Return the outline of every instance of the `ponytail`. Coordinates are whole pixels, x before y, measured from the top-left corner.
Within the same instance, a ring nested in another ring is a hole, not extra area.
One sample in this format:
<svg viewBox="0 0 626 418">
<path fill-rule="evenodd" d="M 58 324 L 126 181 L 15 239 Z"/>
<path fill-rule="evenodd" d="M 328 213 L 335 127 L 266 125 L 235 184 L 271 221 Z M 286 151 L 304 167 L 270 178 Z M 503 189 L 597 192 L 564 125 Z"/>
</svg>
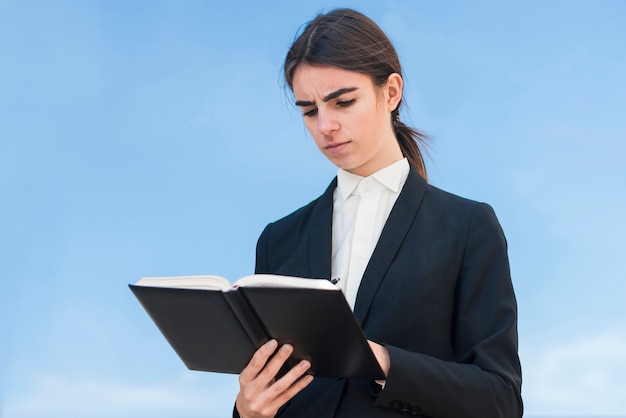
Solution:
<svg viewBox="0 0 626 418">
<path fill-rule="evenodd" d="M 411 166 L 418 171 L 418 172 L 424 179 L 428 180 L 425 164 L 421 149 L 427 145 L 428 136 L 417 130 L 408 126 L 400 121 L 398 109 L 397 109 L 392 112 L 392 121 L 396 137 L 404 157 L 406 157 Z"/>
</svg>

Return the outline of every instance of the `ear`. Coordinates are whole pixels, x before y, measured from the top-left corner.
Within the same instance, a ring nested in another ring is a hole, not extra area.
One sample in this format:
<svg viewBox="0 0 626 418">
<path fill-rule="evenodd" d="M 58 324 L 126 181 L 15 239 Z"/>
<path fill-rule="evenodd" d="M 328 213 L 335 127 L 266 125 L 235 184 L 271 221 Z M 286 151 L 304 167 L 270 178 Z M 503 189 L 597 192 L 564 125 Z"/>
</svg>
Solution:
<svg viewBox="0 0 626 418">
<path fill-rule="evenodd" d="M 397 73 L 391 73 L 388 78 L 385 89 L 387 94 L 386 100 L 386 104 L 389 112 L 393 111 L 397 108 L 400 101 L 402 99 L 403 81 L 402 77 Z"/>
</svg>

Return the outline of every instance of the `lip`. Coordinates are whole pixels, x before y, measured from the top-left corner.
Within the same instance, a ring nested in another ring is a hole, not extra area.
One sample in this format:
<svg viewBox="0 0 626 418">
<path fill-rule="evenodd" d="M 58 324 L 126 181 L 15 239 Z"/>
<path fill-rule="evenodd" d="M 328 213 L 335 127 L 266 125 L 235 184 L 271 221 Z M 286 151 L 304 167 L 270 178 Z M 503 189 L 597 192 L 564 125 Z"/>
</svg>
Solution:
<svg viewBox="0 0 626 418">
<path fill-rule="evenodd" d="M 325 149 L 328 153 L 332 154 L 336 154 L 340 153 L 347 147 L 350 142 L 351 141 L 345 141 L 347 142 L 343 142 L 334 144 L 330 144 L 325 147 Z"/>
</svg>

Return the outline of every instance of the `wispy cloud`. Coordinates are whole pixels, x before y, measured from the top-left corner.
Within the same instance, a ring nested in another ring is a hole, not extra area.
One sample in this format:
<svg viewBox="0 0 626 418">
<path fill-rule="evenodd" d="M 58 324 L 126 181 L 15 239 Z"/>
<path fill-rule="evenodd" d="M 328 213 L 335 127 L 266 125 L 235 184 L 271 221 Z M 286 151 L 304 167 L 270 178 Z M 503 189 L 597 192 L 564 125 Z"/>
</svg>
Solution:
<svg viewBox="0 0 626 418">
<path fill-rule="evenodd" d="M 196 373 L 185 373 L 175 380 L 142 384 L 125 381 L 105 380 L 83 377 L 71 378 L 61 375 L 44 374 L 33 376 L 31 391 L 19 394 L 11 399 L 5 399 L 3 407 L 3 416 L 7 418 L 84 417 L 122 417 L 126 418 L 141 417 L 220 417 L 227 416 L 231 413 L 237 386 L 235 376 L 220 376 L 224 379 L 216 379 L 211 375 Z"/>
<path fill-rule="evenodd" d="M 577 339 L 572 339 L 538 349 L 527 347 L 521 353 L 525 371 L 523 389 L 527 416 L 550 415 L 570 416 L 584 414 L 597 416 L 601 415 L 622 414 L 626 413 L 626 378 L 624 374 L 626 367 L 626 328 L 617 328 L 594 333 Z"/>
</svg>

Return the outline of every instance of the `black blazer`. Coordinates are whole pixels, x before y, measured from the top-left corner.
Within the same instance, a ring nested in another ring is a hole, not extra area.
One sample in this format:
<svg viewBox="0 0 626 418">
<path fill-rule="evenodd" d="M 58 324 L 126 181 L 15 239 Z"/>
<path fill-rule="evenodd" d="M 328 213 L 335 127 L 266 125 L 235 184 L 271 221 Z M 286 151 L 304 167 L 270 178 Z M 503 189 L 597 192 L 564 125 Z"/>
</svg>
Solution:
<svg viewBox="0 0 626 418">
<path fill-rule="evenodd" d="M 279 411 L 279 417 L 395 417 L 406 415 L 439 418 L 510 418 L 522 416 L 521 369 L 517 352 L 517 307 L 510 277 L 506 240 L 491 206 L 457 197 L 430 185 L 412 168 L 407 180 L 392 210 L 364 274 L 358 293 L 354 311 L 368 339 L 387 345 L 392 365 L 384 389 L 376 394 L 374 382 L 318 378 Z M 331 228 L 335 179 L 322 196 L 284 218 L 267 226 L 260 237 L 257 246 L 256 272 L 329 279 L 331 272 Z"/>
</svg>

